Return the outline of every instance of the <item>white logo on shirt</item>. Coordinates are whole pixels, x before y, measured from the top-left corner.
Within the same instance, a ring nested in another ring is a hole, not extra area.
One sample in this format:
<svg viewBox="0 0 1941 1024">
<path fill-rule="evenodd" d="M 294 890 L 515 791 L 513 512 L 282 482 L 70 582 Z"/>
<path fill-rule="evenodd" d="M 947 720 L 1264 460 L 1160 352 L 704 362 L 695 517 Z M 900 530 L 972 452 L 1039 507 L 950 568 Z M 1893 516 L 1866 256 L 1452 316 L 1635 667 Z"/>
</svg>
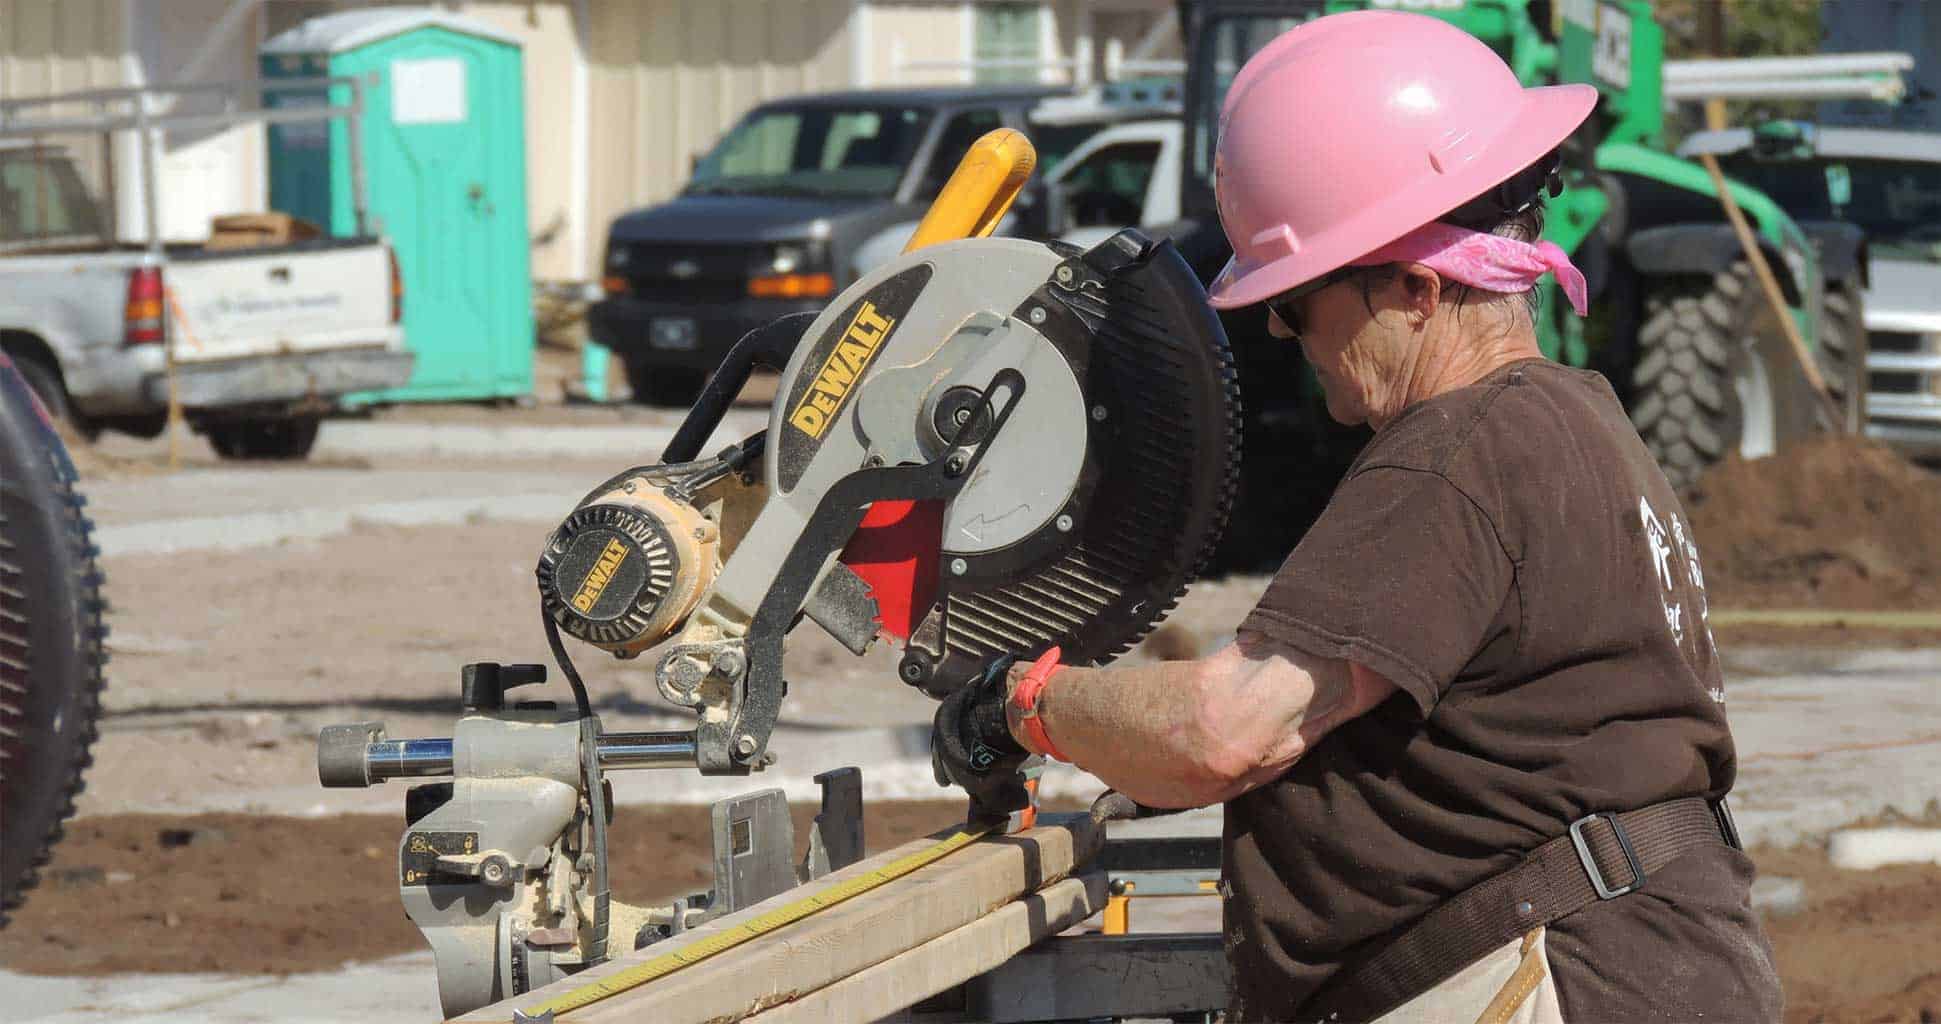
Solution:
<svg viewBox="0 0 1941 1024">
<path fill-rule="evenodd" d="M 1667 625 L 1676 643 L 1684 644 L 1686 619 L 1682 602 L 1672 600 L 1677 582 L 1674 561 L 1697 593 L 1699 604 L 1696 619 L 1704 629 L 1707 646 L 1713 645 L 1709 624 L 1709 607 L 1696 544 L 1680 518 L 1672 515 L 1669 531 L 1647 499 L 1641 496 L 1638 507 L 1653 572 L 1664 590 L 1661 605 Z"/>
</svg>

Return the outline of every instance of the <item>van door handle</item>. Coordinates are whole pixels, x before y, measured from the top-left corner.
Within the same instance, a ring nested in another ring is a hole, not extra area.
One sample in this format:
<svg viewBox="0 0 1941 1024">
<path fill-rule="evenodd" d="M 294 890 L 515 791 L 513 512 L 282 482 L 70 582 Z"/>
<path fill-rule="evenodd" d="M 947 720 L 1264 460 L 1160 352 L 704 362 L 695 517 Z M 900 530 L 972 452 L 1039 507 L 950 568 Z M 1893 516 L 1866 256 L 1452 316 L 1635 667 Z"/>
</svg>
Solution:
<svg viewBox="0 0 1941 1024">
<path fill-rule="evenodd" d="M 291 275 L 288 266 L 277 266 L 269 269 L 268 274 L 271 280 L 280 283 L 288 283 Z"/>
</svg>

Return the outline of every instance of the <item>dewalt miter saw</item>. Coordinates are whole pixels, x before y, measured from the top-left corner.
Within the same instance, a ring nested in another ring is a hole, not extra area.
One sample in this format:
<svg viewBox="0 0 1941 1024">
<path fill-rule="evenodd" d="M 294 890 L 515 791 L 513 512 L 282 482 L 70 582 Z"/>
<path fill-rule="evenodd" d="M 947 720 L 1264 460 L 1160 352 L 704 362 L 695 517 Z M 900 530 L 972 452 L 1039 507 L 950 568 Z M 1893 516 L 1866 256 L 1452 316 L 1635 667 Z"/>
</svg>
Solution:
<svg viewBox="0 0 1941 1024">
<path fill-rule="evenodd" d="M 375 723 L 331 728 L 319 741 L 325 785 L 365 785 L 394 776 L 451 776 L 453 782 L 414 788 L 399 863 L 405 904 L 436 950 L 445 1010 L 455 1013 L 538 985 L 724 909 L 719 847 L 716 897 L 645 910 L 610 902 L 605 874 L 606 768 L 691 766 L 708 775 L 738 775 L 763 769 L 785 695 L 784 638 L 805 615 L 858 655 L 881 636 L 901 644 L 900 680 L 940 697 L 974 677 L 991 657 L 1061 646 L 1067 664 L 1099 664 L 1128 649 L 1168 612 L 1217 542 L 1237 482 L 1238 401 L 1229 349 L 1199 283 L 1172 246 L 1126 230 L 1091 249 L 988 237 L 1028 175 L 1034 158 L 1022 135 L 1001 129 L 973 147 L 900 258 L 863 276 L 819 313 L 786 317 L 748 335 L 728 355 L 658 464 L 630 468 L 594 488 L 547 540 L 537 571 L 548 638 L 575 694 L 575 713 L 506 703 L 505 690 L 545 678 L 542 666 L 468 666 L 464 715 L 451 740 L 388 740 Z M 627 658 L 651 654 L 660 696 L 697 715 L 693 732 L 603 734 L 559 633 Z M 781 371 L 766 430 L 706 457 L 700 450 L 755 367 Z M 748 847 L 747 832 L 723 834 L 717 806 L 718 843 Z M 746 904 L 795 876 L 727 901 Z"/>
</svg>

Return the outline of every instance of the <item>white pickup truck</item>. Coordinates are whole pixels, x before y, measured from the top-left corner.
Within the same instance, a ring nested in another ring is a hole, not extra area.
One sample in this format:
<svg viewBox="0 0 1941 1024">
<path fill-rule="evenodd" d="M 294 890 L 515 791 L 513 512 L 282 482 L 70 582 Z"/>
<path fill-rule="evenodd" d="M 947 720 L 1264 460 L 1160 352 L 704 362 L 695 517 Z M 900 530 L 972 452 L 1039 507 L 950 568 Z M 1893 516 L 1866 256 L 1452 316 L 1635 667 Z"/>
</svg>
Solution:
<svg viewBox="0 0 1941 1024">
<path fill-rule="evenodd" d="M 0 140 L 0 344 L 49 408 L 89 434 L 104 427 L 152 437 L 164 429 L 171 383 L 188 422 L 225 458 L 303 458 L 314 443 L 320 419 L 338 410 L 341 395 L 396 386 L 409 380 L 412 363 L 399 322 L 401 287 L 389 244 L 376 237 L 328 238 L 250 248 L 211 249 L 198 245 L 126 245 L 114 241 L 102 210 L 61 147 Z"/>
<path fill-rule="evenodd" d="M 1137 226 L 1150 232 L 1176 224 L 1180 219 L 1182 127 L 1178 117 L 1130 121 L 1101 130 L 1074 149 L 1047 173 L 1050 234 L 1082 248 L 1090 248 L 1124 228 Z"/>
</svg>

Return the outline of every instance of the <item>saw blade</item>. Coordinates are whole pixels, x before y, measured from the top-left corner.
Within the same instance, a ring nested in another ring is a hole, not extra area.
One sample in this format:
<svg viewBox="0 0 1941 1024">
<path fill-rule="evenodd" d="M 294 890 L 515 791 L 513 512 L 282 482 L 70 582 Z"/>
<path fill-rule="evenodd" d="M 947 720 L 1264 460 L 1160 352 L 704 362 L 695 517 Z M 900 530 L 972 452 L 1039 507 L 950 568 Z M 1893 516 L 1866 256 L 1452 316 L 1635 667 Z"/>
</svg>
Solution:
<svg viewBox="0 0 1941 1024">
<path fill-rule="evenodd" d="M 1084 394 L 1084 438 L 1034 437 L 1035 445 L 1083 444 L 1084 456 L 1075 488 L 1062 511 L 1038 530 L 998 550 L 956 551 L 945 538 L 937 606 L 912 638 L 902 678 L 935 693 L 947 692 L 972 678 L 990 657 L 1003 653 L 1035 653 L 1057 644 L 1067 664 L 1102 664 L 1131 648 L 1169 613 L 1216 546 L 1237 490 L 1240 452 L 1239 397 L 1231 352 L 1198 280 L 1172 246 L 1128 230 L 1084 253 L 1071 252 L 1046 283 L 1012 313 L 1045 310 L 1036 328 L 1064 355 Z"/>
</svg>

